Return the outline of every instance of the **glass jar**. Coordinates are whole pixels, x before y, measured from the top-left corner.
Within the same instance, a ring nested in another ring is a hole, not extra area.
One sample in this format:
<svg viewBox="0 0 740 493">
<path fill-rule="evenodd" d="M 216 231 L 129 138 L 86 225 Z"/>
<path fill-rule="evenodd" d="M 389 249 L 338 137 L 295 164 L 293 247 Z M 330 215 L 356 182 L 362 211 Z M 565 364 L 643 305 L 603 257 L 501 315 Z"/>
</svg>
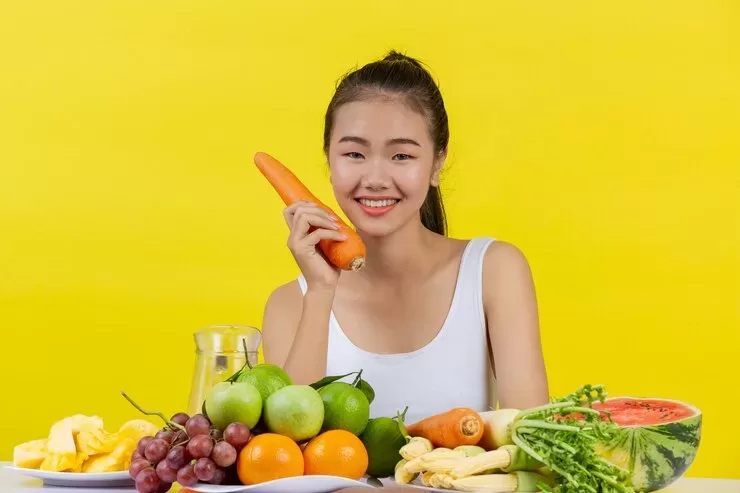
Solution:
<svg viewBox="0 0 740 493">
<path fill-rule="evenodd" d="M 188 414 L 193 415 L 201 412 L 203 403 L 207 394 L 213 386 L 227 379 L 244 366 L 248 358 L 250 365 L 256 365 L 258 361 L 258 353 L 262 337 L 261 331 L 255 327 L 244 325 L 214 325 L 200 329 L 194 333 L 196 349 L 196 357 L 188 406 Z"/>
</svg>

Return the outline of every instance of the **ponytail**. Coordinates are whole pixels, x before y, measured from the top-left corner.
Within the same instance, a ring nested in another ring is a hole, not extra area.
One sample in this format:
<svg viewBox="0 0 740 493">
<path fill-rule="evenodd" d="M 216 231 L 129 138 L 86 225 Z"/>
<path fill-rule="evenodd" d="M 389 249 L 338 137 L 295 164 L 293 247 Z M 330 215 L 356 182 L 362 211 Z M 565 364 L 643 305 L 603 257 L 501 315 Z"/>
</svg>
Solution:
<svg viewBox="0 0 740 493">
<path fill-rule="evenodd" d="M 438 234 L 443 235 L 447 235 L 447 228 L 446 215 L 440 191 L 438 187 L 430 186 L 424 202 L 421 208 L 421 222 L 426 228 Z"/>
</svg>

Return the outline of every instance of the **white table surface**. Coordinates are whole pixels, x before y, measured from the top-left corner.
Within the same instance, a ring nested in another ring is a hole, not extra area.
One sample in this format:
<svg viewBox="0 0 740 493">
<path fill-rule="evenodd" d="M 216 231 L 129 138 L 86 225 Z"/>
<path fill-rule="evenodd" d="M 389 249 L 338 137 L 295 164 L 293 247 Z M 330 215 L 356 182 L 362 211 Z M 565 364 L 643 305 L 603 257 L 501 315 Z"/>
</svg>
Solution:
<svg viewBox="0 0 740 493">
<path fill-rule="evenodd" d="M 44 486 L 42 481 L 24 476 L 4 468 L 7 463 L 0 463 L 0 493 L 48 493 L 52 492 L 61 493 L 132 493 L 136 491 L 132 488 L 67 488 Z M 740 480 L 683 478 L 669 488 L 661 491 L 665 493 L 740 493 Z M 174 487 L 172 491 L 177 491 Z M 416 490 L 421 492 L 424 490 Z"/>
</svg>

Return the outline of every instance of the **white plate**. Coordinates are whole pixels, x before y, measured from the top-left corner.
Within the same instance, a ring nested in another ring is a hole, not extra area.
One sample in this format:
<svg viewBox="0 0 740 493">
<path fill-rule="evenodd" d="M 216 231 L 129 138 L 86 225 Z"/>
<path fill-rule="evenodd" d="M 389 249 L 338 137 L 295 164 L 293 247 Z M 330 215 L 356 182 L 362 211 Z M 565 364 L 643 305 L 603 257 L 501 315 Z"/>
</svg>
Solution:
<svg viewBox="0 0 740 493">
<path fill-rule="evenodd" d="M 344 488 L 357 487 L 373 488 L 374 487 L 363 480 L 358 481 L 336 476 L 314 475 L 307 475 L 279 479 L 249 486 L 239 485 L 220 485 L 200 484 L 187 488 L 187 492 L 208 493 L 236 493 L 240 492 L 261 493 L 330 493 Z"/>
<path fill-rule="evenodd" d="M 104 487 L 129 487 L 134 485 L 134 481 L 130 477 L 128 471 L 99 473 L 56 472 L 10 466 L 5 466 L 6 469 L 26 476 L 43 480 L 45 485 L 55 486 L 85 488 Z"/>
</svg>

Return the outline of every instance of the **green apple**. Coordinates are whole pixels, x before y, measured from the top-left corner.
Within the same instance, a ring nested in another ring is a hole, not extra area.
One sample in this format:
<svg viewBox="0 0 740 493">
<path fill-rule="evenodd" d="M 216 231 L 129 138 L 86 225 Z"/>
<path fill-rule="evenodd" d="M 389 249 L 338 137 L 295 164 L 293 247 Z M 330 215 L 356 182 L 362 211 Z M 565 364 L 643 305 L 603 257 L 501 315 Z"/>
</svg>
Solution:
<svg viewBox="0 0 740 493">
<path fill-rule="evenodd" d="M 258 389 L 253 385 L 247 382 L 232 382 L 224 381 L 211 388 L 205 400 L 205 408 L 207 415 L 213 426 L 222 431 L 230 424 L 238 422 L 252 429 L 258 422 L 262 414 L 262 398 Z"/>
</svg>

